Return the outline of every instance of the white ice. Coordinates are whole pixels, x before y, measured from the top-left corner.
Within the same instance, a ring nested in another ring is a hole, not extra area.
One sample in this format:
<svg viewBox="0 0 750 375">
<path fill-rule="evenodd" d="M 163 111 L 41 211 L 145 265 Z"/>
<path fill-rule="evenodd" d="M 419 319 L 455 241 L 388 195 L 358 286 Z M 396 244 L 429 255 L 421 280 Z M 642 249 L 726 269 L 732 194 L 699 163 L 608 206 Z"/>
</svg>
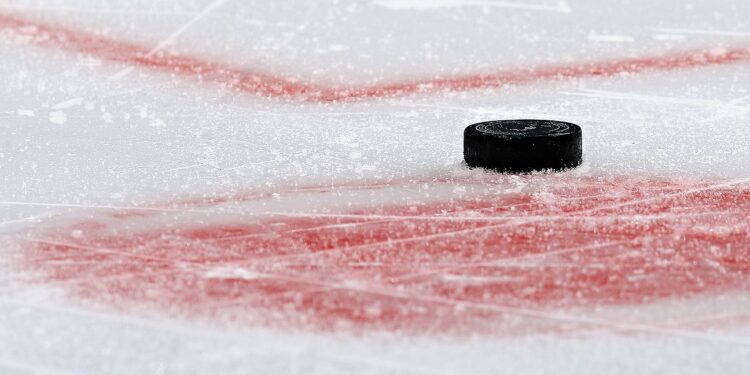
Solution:
<svg viewBox="0 0 750 375">
<path fill-rule="evenodd" d="M 86 207 L 119 206 L 213 192 L 362 180 L 441 175 L 462 169 L 462 129 L 470 123 L 495 118 L 545 117 L 574 122 L 584 126 L 585 163 L 576 175 L 625 175 L 729 179 L 750 178 L 750 64 L 745 63 L 605 78 L 543 82 L 517 87 L 419 95 L 350 103 L 316 104 L 266 99 L 157 72 L 29 44 L 0 31 L 0 319 L 0 373 L 56 373 L 417 374 L 558 374 L 697 373 L 744 374 L 750 366 L 750 326 L 717 329 L 699 338 L 602 332 L 561 337 L 544 335 L 498 338 L 439 339 L 283 333 L 260 329 L 220 329 L 207 322 L 174 321 L 160 316 L 134 316 L 82 307 L 58 289 L 27 285 L 12 263 L 18 256 L 23 232 L 48 219 Z M 328 1 L 175 0 L 4 0 L 0 10 L 210 60 L 328 84 L 366 84 L 472 73 L 501 68 L 654 55 L 685 50 L 750 45 L 750 8 L 746 0 L 646 1 L 543 0 L 531 1 L 332 0 Z M 746 293 L 686 305 L 685 311 L 710 305 L 749 304 Z M 657 314 L 661 306 L 648 306 L 631 314 Z"/>
</svg>

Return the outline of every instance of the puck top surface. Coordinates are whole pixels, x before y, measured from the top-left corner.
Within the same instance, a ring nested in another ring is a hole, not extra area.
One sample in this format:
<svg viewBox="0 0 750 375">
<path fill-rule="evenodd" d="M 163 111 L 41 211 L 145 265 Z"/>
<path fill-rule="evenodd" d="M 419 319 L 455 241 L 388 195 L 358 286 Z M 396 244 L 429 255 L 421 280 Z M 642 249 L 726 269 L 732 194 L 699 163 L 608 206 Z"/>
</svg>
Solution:
<svg viewBox="0 0 750 375">
<path fill-rule="evenodd" d="M 545 120 L 506 120 L 504 121 L 493 121 L 481 123 L 473 125 L 478 132 L 490 135 L 513 138 L 558 136 L 581 132 L 581 128 L 576 125 L 564 122 Z"/>
</svg>

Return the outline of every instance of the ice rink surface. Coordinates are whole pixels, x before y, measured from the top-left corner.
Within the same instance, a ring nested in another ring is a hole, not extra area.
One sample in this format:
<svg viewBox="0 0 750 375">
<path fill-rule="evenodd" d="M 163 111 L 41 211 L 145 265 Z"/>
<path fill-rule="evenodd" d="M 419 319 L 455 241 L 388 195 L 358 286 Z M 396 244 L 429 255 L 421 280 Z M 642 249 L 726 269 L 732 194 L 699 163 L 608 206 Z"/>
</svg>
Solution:
<svg viewBox="0 0 750 375">
<path fill-rule="evenodd" d="M 182 1 L 0 0 L 0 373 L 87 373 L 368 374 L 746 374 L 750 369 L 750 21 L 750 4 L 746 0 L 714 1 L 472 0 Z M 512 176 L 467 169 L 462 163 L 462 130 L 472 122 L 515 118 L 547 118 L 578 123 L 584 130 L 584 166 L 564 173 Z"/>
</svg>

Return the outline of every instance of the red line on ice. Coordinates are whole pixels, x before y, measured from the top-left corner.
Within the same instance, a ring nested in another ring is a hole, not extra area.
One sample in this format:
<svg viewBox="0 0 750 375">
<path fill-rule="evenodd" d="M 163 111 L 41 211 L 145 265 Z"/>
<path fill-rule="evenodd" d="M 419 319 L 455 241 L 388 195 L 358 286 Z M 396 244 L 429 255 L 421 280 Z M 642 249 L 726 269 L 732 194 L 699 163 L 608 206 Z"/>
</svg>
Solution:
<svg viewBox="0 0 750 375">
<path fill-rule="evenodd" d="M 158 70 L 217 84 L 237 91 L 267 97 L 292 97 L 314 102 L 330 102 L 433 92 L 443 90 L 459 91 L 482 88 L 490 88 L 533 83 L 543 81 L 604 76 L 651 71 L 665 71 L 734 63 L 750 60 L 750 48 L 740 48 L 691 51 L 658 56 L 627 58 L 604 61 L 528 67 L 452 77 L 426 79 L 358 87 L 327 87 L 311 83 L 261 72 L 248 70 L 181 54 L 165 53 L 148 54 L 149 48 L 133 43 L 115 40 L 107 37 L 6 13 L 0 13 L 0 28 L 18 35 L 29 37 L 31 43 L 71 52 L 81 53 L 118 63 Z"/>
<path fill-rule="evenodd" d="M 64 287 L 75 296 L 131 312 L 150 308 L 178 316 L 211 318 L 220 322 L 289 330 L 370 332 L 381 331 L 421 334 L 506 334 L 588 328 L 590 323 L 554 319 L 560 309 L 593 309 L 609 306 L 646 304 L 667 299 L 682 299 L 749 289 L 750 266 L 750 187 L 626 177 L 601 178 L 583 177 L 529 176 L 524 182 L 535 189 L 521 193 L 471 193 L 471 197 L 392 204 L 375 203 L 368 207 L 332 215 L 258 217 L 226 213 L 247 203 L 279 199 L 250 194 L 242 198 L 167 205 L 193 210 L 189 212 L 131 211 L 88 213 L 86 219 L 40 231 L 25 250 L 25 267 L 44 277 L 39 281 Z M 359 186 L 281 192 L 281 198 L 299 196 L 318 201 Z M 438 186 L 473 186 L 480 191 L 504 182 L 457 180 L 431 183 Z M 385 194 L 389 186 L 366 184 L 363 189 L 383 189 Z M 419 181 L 409 189 L 418 190 L 424 183 Z M 214 213 L 195 212 L 216 207 Z M 547 310 L 553 318 L 543 319 Z"/>
</svg>

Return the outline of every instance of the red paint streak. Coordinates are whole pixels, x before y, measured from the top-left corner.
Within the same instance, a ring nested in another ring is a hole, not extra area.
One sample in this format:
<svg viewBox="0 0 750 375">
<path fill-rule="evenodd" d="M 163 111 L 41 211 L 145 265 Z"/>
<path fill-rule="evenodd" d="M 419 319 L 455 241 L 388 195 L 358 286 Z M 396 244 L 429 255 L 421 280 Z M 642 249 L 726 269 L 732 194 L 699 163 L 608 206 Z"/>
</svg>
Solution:
<svg viewBox="0 0 750 375">
<path fill-rule="evenodd" d="M 459 181 L 434 183 L 439 186 L 473 185 L 466 197 L 436 201 L 426 198 L 405 204 L 377 204 L 341 215 L 267 216 L 164 212 L 129 215 L 125 212 L 88 215 L 93 218 L 44 231 L 27 247 L 25 267 L 44 274 L 43 282 L 63 286 L 75 296 L 127 311 L 154 309 L 178 316 L 205 317 L 224 322 L 289 330 L 368 332 L 383 331 L 415 334 L 470 333 L 495 334 L 566 329 L 570 323 L 529 317 L 524 311 L 557 312 L 568 308 L 591 309 L 608 306 L 641 305 L 668 299 L 681 299 L 747 289 L 750 272 L 750 188 L 630 178 L 561 178 L 550 176 L 529 176 L 527 192 L 502 195 L 481 190 L 498 186 L 498 182 Z M 321 188 L 319 192 L 298 193 L 315 201 L 336 194 Z M 201 207 L 225 208 L 221 203 L 200 202 Z"/>
<path fill-rule="evenodd" d="M 270 98 L 291 97 L 313 102 L 330 102 L 387 97 L 420 93 L 429 93 L 446 90 L 461 91 L 484 88 L 493 88 L 575 78 L 605 77 L 653 71 L 665 71 L 728 64 L 750 60 L 750 48 L 718 49 L 707 51 L 691 51 L 667 55 L 619 59 L 606 61 L 519 68 L 445 78 L 435 78 L 360 87 L 326 87 L 295 79 L 276 76 L 268 73 L 243 69 L 184 55 L 162 52 L 149 54 L 149 48 L 128 42 L 114 40 L 107 37 L 9 14 L 0 13 L 0 29 L 29 38 L 31 43 L 60 50 L 88 55 L 118 63 L 161 71 L 214 84 L 241 92 Z"/>
<path fill-rule="evenodd" d="M 84 54 L 118 63 L 158 70 L 224 86 L 240 91 L 270 97 L 299 95 L 315 90 L 311 86 L 289 79 L 281 78 L 259 72 L 243 71 L 218 63 L 203 61 L 191 57 L 165 53 L 148 54 L 150 49 L 133 43 L 114 40 L 107 37 L 60 26 L 0 13 L 0 28 L 18 35 L 30 38 L 30 42 L 37 45 L 59 49 L 65 51 Z"/>
</svg>

